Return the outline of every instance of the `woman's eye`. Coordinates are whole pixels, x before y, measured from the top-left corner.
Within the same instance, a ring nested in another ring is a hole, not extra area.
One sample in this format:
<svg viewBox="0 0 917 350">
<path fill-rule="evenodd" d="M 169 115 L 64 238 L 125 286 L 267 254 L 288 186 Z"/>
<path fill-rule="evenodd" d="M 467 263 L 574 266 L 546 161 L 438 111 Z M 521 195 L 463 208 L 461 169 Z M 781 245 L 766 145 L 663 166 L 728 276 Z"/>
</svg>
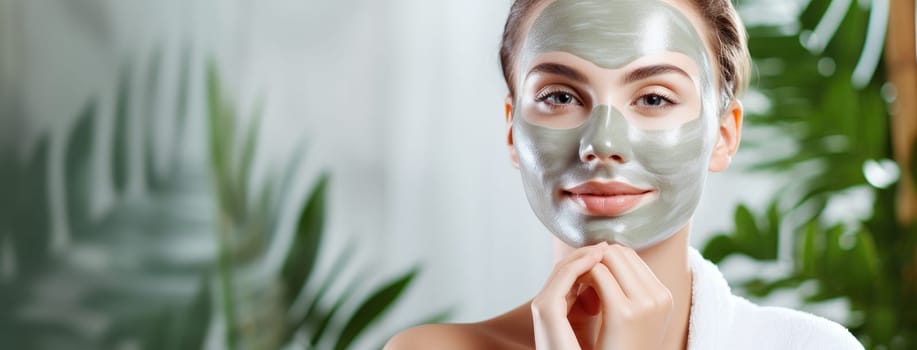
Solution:
<svg viewBox="0 0 917 350">
<path fill-rule="evenodd" d="M 575 98 L 571 94 L 567 93 L 555 93 L 548 96 L 546 100 L 551 103 L 556 104 L 569 104 L 575 101 Z"/>
<path fill-rule="evenodd" d="M 572 105 L 570 104 L 579 105 L 583 104 L 571 93 L 562 91 L 556 91 L 540 95 L 536 100 L 538 102 L 545 102 L 551 105 Z"/>
<path fill-rule="evenodd" d="M 664 96 L 657 94 L 653 93 L 651 94 L 647 94 L 640 97 L 638 99 L 635 103 L 635 105 L 646 107 L 658 108 L 667 107 L 674 104 L 671 99 Z"/>
</svg>

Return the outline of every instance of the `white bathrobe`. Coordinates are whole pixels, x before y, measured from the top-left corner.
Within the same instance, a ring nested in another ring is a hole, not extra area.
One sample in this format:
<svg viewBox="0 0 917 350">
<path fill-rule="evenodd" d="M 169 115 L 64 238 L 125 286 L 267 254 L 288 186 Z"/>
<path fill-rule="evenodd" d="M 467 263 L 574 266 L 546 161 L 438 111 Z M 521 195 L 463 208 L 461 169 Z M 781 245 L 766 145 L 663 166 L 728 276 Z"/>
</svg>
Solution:
<svg viewBox="0 0 917 350">
<path fill-rule="evenodd" d="M 733 295 L 725 279 L 716 266 L 702 257 L 696 249 L 689 248 L 689 263 L 693 272 L 692 304 L 690 314 L 688 350 L 733 349 L 863 349 L 862 345 L 849 332 L 846 328 L 832 321 L 810 314 L 786 308 L 758 306 L 743 298 Z"/>
</svg>

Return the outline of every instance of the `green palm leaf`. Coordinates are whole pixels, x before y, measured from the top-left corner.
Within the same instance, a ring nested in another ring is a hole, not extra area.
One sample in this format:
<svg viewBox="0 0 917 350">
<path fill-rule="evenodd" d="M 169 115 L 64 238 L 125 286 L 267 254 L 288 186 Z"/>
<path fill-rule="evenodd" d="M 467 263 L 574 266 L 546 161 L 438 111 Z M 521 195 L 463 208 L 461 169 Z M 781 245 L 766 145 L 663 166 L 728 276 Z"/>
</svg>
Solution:
<svg viewBox="0 0 917 350">
<path fill-rule="evenodd" d="M 912 266 L 914 259 L 915 227 L 901 227 L 894 216 L 896 184 L 881 184 L 870 178 L 869 165 L 892 158 L 888 106 L 881 92 L 886 78 L 879 73 L 863 86 L 853 84 L 851 78 L 860 67 L 867 24 L 876 19 L 873 9 L 825 0 L 812 0 L 800 15 L 801 33 L 779 34 L 769 28 L 749 29 L 751 53 L 762 69 L 755 87 L 772 102 L 768 112 L 748 117 L 749 125 L 774 128 L 794 143 L 797 150 L 770 157 L 768 161 L 752 166 L 748 170 L 790 174 L 796 181 L 774 195 L 766 213 L 757 213 L 743 206 L 737 207 L 734 231 L 716 235 L 702 249 L 715 262 L 734 254 L 746 256 L 765 262 L 776 260 L 776 245 L 781 236 L 792 238 L 793 269 L 785 275 L 774 278 L 746 276 L 738 281 L 739 291 L 754 296 L 763 297 L 779 290 L 795 289 L 804 284 L 812 286 L 799 296 L 804 304 L 844 298 L 852 315 L 846 325 L 869 348 L 907 349 L 917 344 L 917 307 L 910 306 L 917 297 L 917 288 L 909 287 L 902 266 Z M 824 212 L 829 204 L 841 201 L 851 189 L 869 192 L 873 200 L 871 213 L 863 220 L 851 215 L 840 220 L 829 218 Z M 811 30 L 822 33 L 833 20 L 840 24 L 834 34 L 811 41 Z M 756 151 L 767 151 L 767 142 L 755 144 Z"/>
</svg>

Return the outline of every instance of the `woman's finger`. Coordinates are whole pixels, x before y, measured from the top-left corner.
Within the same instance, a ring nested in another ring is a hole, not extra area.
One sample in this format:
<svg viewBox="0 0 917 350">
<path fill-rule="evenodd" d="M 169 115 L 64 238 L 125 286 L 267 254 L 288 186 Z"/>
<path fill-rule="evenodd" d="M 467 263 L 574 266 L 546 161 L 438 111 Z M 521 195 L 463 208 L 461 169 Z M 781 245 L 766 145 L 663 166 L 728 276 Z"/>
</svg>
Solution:
<svg viewBox="0 0 917 350">
<path fill-rule="evenodd" d="M 646 294 L 642 296 L 656 300 L 663 298 L 669 293 L 664 284 L 660 281 L 652 270 L 633 249 L 627 248 L 627 252 L 623 255 L 636 275 Z"/>
<path fill-rule="evenodd" d="M 598 245 L 579 249 L 557 264 L 541 292 L 539 293 L 540 301 L 547 303 L 562 300 L 566 301 L 566 308 L 562 310 L 546 307 L 549 305 L 540 305 L 543 313 L 545 311 L 556 312 L 561 312 L 566 315 L 576 295 L 571 292 L 578 278 L 585 273 L 601 259 L 601 250 L 604 246 Z"/>
<path fill-rule="evenodd" d="M 657 281 L 653 272 L 630 248 L 619 246 L 610 246 L 604 251 L 602 263 L 590 271 L 590 276 L 594 276 L 598 286 L 613 286 L 612 281 L 617 283 L 618 289 L 601 287 L 611 292 L 603 295 L 603 320 L 601 330 L 596 343 L 596 348 L 607 349 L 648 349 L 657 347 L 659 338 L 665 333 L 671 311 L 671 299 L 661 297 L 669 294 L 667 289 L 661 285 L 653 285 L 652 281 Z M 600 270 L 608 270 L 603 275 Z"/>
<path fill-rule="evenodd" d="M 531 308 L 535 332 L 536 348 L 561 349 L 574 349 L 578 347 L 578 342 L 576 336 L 567 319 L 567 315 L 575 302 L 578 289 L 575 285 L 580 276 L 584 274 L 601 260 L 602 245 L 578 249 L 567 258 L 558 263 L 542 290 L 532 301 Z"/>
<path fill-rule="evenodd" d="M 619 285 L 624 294 L 628 299 L 640 297 L 648 292 L 645 288 L 643 282 L 638 274 L 646 272 L 634 268 L 627 255 L 627 247 L 615 244 L 607 247 L 604 251 L 602 259 L 602 263 L 611 273 Z"/>
<path fill-rule="evenodd" d="M 602 264 L 597 264 L 591 268 L 586 276 L 584 276 L 583 282 L 592 287 L 596 291 L 600 298 L 602 310 L 606 314 L 612 311 L 612 309 L 625 307 L 627 303 L 627 298 L 619 283 L 608 269 Z"/>
</svg>

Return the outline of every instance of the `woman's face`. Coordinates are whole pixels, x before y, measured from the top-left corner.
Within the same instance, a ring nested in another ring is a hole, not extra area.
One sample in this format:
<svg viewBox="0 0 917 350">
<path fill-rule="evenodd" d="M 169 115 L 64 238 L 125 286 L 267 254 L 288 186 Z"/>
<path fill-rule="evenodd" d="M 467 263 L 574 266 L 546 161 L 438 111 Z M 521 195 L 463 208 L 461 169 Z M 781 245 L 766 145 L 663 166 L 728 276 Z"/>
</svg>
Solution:
<svg viewBox="0 0 917 350">
<path fill-rule="evenodd" d="M 658 0 L 556 0 L 536 14 L 518 55 L 515 82 L 518 89 L 513 103 L 512 138 L 527 197 L 536 215 L 562 241 L 576 247 L 603 241 L 616 242 L 639 249 L 650 246 L 669 237 L 688 223 L 700 199 L 712 151 L 717 137 L 719 109 L 712 64 L 705 43 L 692 22 L 677 8 Z"/>
</svg>

